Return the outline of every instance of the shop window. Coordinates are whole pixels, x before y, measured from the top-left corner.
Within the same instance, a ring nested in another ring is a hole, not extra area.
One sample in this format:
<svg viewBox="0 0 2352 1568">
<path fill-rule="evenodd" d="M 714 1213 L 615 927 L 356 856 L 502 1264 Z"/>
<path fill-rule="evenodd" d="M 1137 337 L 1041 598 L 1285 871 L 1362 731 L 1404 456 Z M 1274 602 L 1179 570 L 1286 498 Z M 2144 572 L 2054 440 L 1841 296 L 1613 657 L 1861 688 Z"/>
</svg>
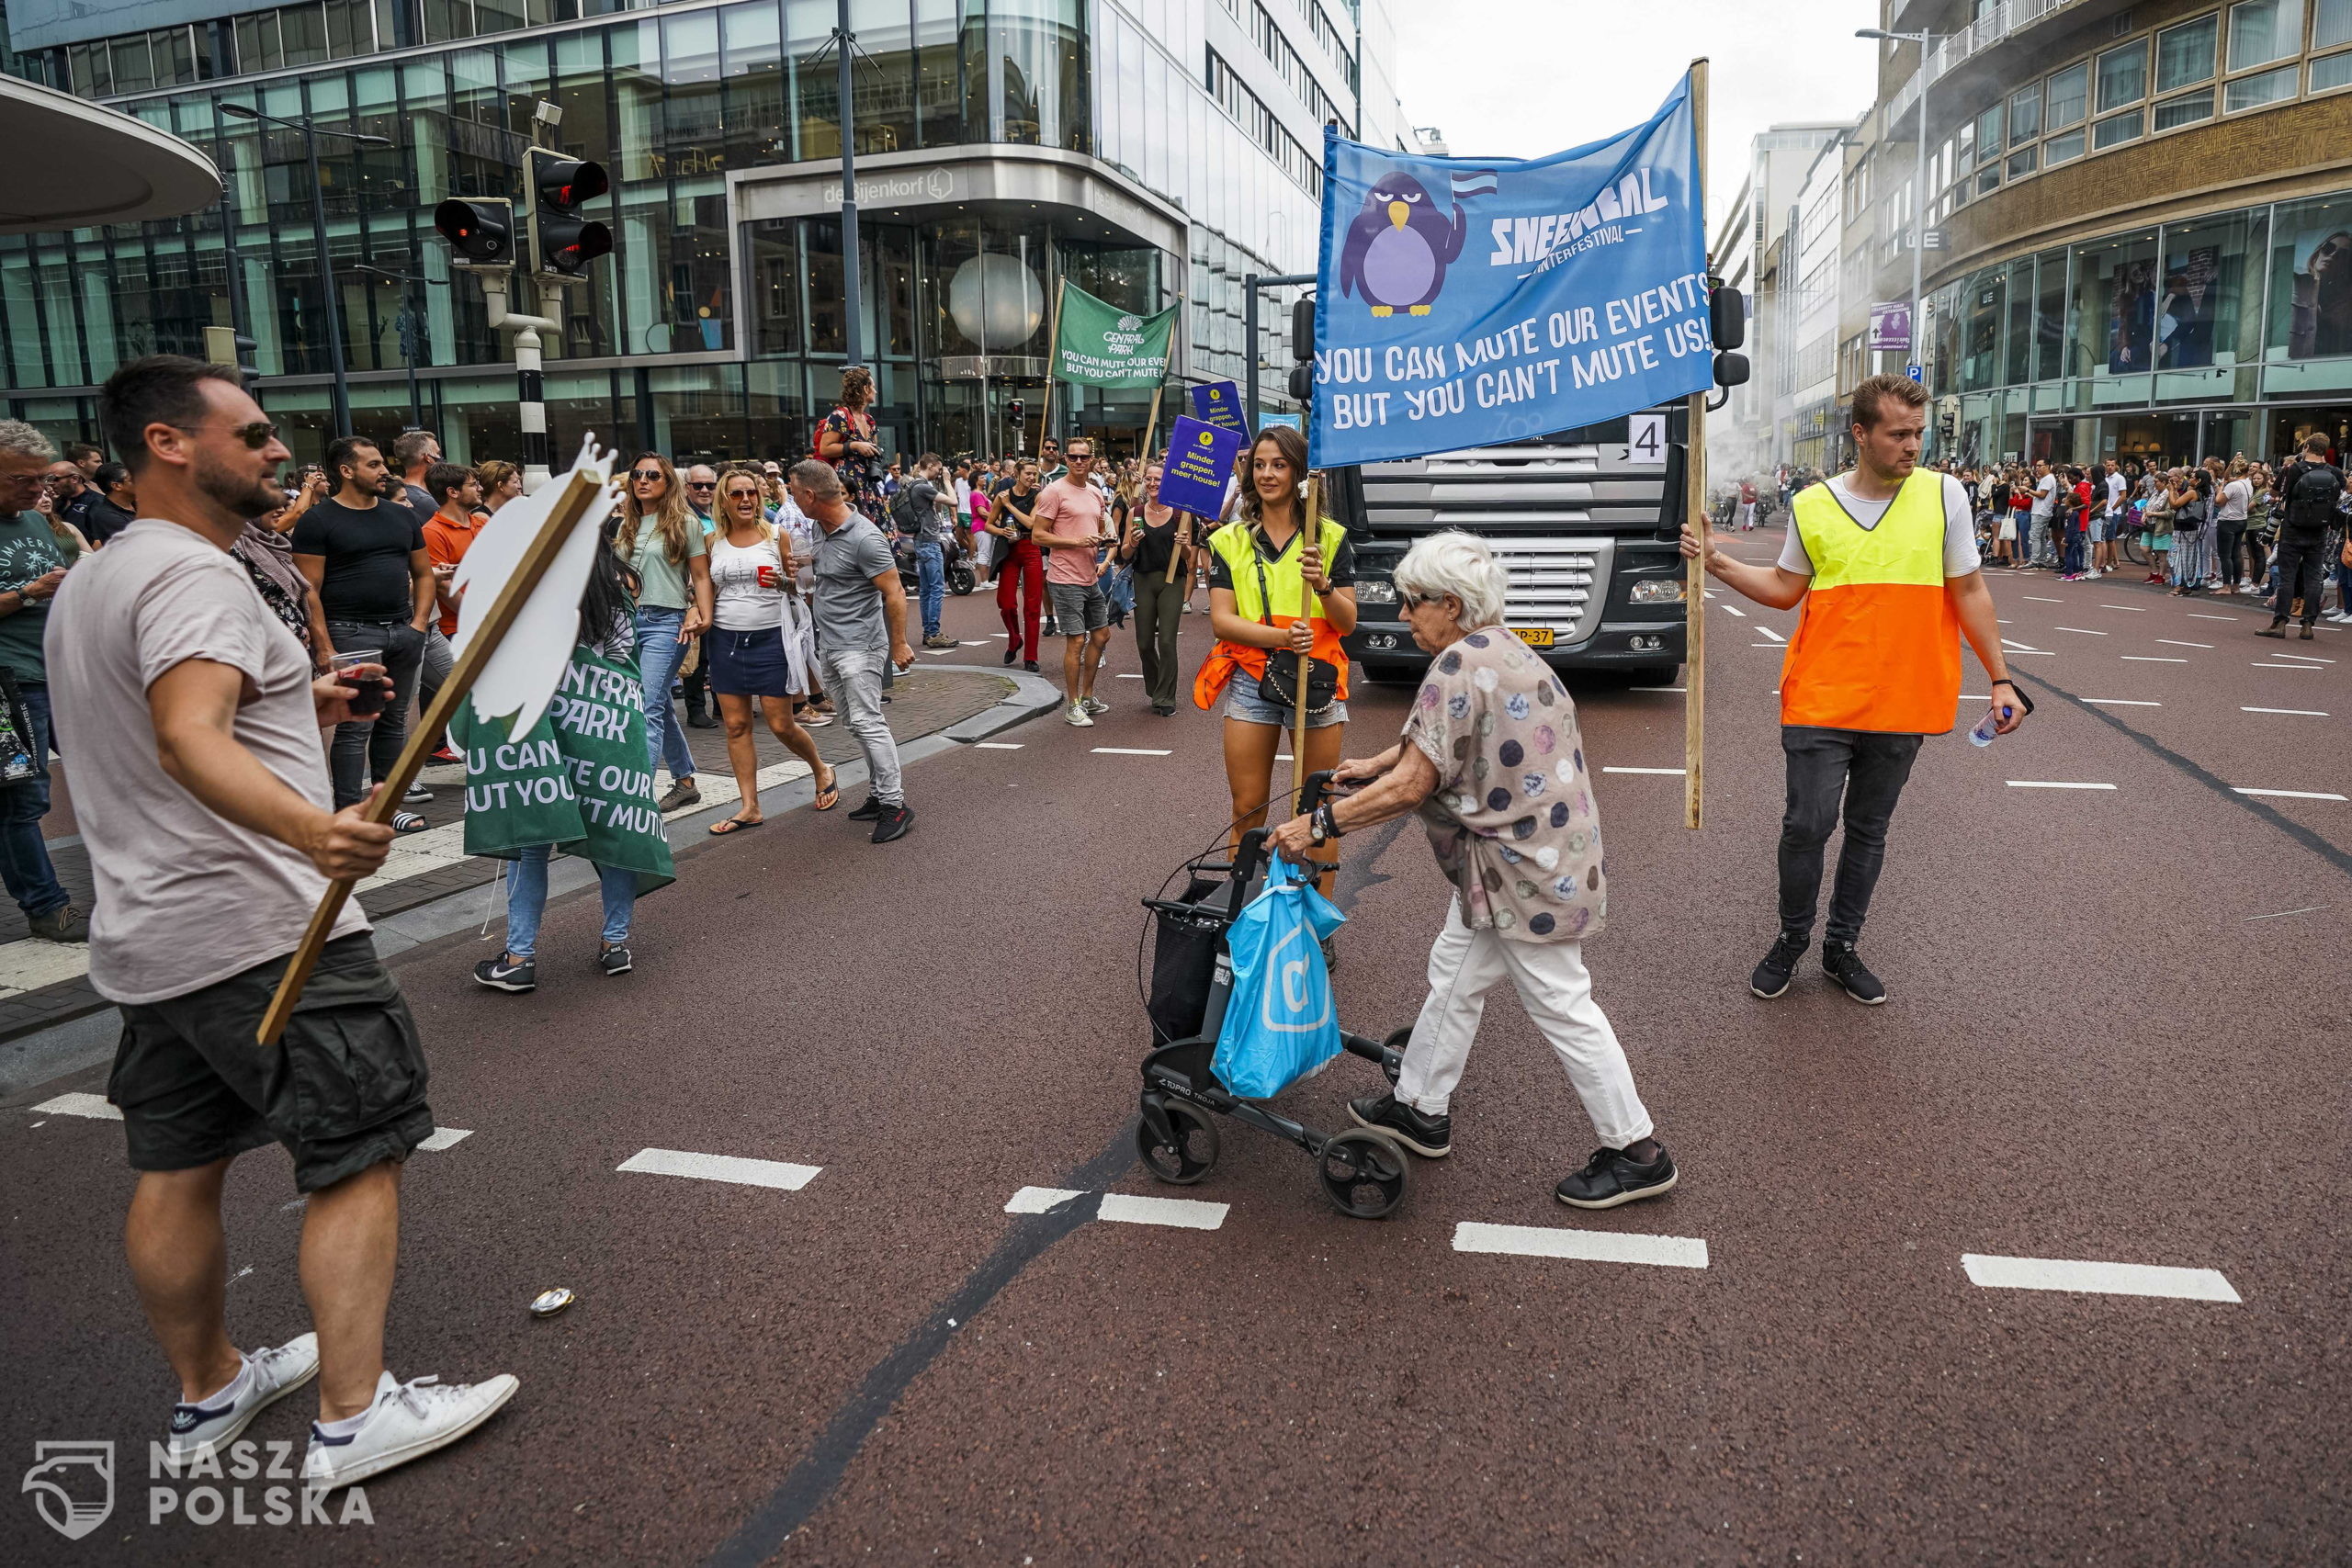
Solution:
<svg viewBox="0 0 2352 1568">
<path fill-rule="evenodd" d="M 2064 337 L 2068 258 L 2064 251 L 2050 251 L 2037 256 L 2033 326 L 2033 380 L 2054 380 L 2065 373 Z"/>
<path fill-rule="evenodd" d="M 2310 67 L 2310 91 L 2314 94 L 2352 85 L 2352 51 L 2312 61 Z"/>
<path fill-rule="evenodd" d="M 2053 73 L 2045 83 L 2045 118 L 2048 128 L 2054 130 L 2075 126 L 2085 118 L 2087 107 L 2089 64 L 2083 62 Z"/>
<path fill-rule="evenodd" d="M 2093 129 L 2093 141 L 2095 149 L 2103 150 L 2136 139 L 2143 133 L 2144 117 L 2143 111 L 2137 108 L 2097 121 Z"/>
<path fill-rule="evenodd" d="M 2078 375 L 2123 375 L 2145 372 L 2154 367 L 2159 280 L 2154 232 L 2143 231 L 2074 248 L 2074 297 L 2069 336 L 2069 371 Z"/>
<path fill-rule="evenodd" d="M 2162 93 L 2211 79 L 2217 64 L 2218 16 L 2207 16 L 2157 34 L 2155 91 Z"/>
<path fill-rule="evenodd" d="M 798 220 L 783 220 L 749 224 L 744 230 L 749 243 L 754 352 L 763 355 L 797 353 L 800 345 L 802 266 L 799 259 Z"/>
<path fill-rule="evenodd" d="M 2030 256 L 2009 263 L 2006 286 L 2006 317 L 2000 380 L 2010 384 L 2032 379 L 2032 330 L 2034 294 L 2034 262 Z"/>
<path fill-rule="evenodd" d="M 2008 103 L 2008 138 L 2010 145 L 2014 146 L 2032 141 L 2041 131 L 2041 94 L 2038 88 L 2028 88 L 2013 95 Z"/>
<path fill-rule="evenodd" d="M 2352 355 L 2352 196 L 2282 204 L 2274 208 L 2270 248 L 2268 350 L 2271 357 L 2296 360 Z"/>
<path fill-rule="evenodd" d="M 2154 107 L 2154 130 L 2160 132 L 2210 118 L 2214 114 L 2213 91 L 2209 88 L 2160 101 Z"/>
<path fill-rule="evenodd" d="M 2264 251 L 2267 209 L 2165 227 L 2155 321 L 2155 367 L 2166 371 L 2234 365 L 2253 354 L 2252 315 L 2246 305 L 2248 283 Z"/>
<path fill-rule="evenodd" d="M 2102 112 L 2135 103 L 2145 96 L 2147 87 L 2148 45 L 2144 40 L 2102 54 L 2098 61 L 2098 107 Z"/>
<path fill-rule="evenodd" d="M 2299 72 L 2291 65 L 2231 80 L 2225 86 L 2225 108 L 2227 112 L 2236 112 L 2294 97 L 2297 91 Z"/>
<path fill-rule="evenodd" d="M 2233 73 L 2294 56 L 2301 51 L 2304 28 L 2304 0 L 2241 0 L 2229 11 L 2228 67 Z"/>
</svg>

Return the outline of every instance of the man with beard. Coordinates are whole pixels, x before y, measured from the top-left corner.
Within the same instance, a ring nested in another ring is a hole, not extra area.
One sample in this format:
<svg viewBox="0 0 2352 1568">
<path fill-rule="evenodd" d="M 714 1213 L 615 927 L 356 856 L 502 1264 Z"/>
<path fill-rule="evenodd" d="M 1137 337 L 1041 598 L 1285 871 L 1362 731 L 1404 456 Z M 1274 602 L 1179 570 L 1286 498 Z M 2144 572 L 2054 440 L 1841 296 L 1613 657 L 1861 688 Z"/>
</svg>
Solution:
<svg viewBox="0 0 2352 1568">
<path fill-rule="evenodd" d="M 390 776 L 406 739 L 407 713 L 417 685 L 436 604 L 435 581 L 419 518 L 403 502 L 404 485 L 375 444 L 362 437 L 344 436 L 327 447 L 326 468 L 334 494 L 304 512 L 291 534 L 292 558 L 320 600 L 334 650 L 379 649 L 395 687 L 380 716 L 339 724 L 330 754 L 336 808 L 364 801 L 374 780 Z M 396 832 L 422 831 L 426 821 L 414 812 L 400 811 L 392 820 Z M 432 799 L 431 792 L 419 786 L 409 791 L 408 804 Z"/>
<path fill-rule="evenodd" d="M 380 670 L 314 681 L 309 656 L 229 552 L 246 523 L 284 502 L 274 474 L 288 454 L 232 367 L 158 355 L 125 365 L 102 390 L 99 418 L 139 487 L 141 516 L 64 583 L 47 644 L 78 771 L 106 783 L 76 802 L 100 896 L 91 940 L 90 982 L 121 1010 L 123 1026 L 107 1094 L 123 1113 L 130 1165 L 140 1172 L 124 1234 L 131 1277 L 179 1385 L 167 1446 L 175 1461 L 225 1447 L 263 1408 L 316 1377 L 320 1404 L 304 1471 L 310 1485 L 327 1490 L 367 1478 L 463 1437 L 511 1398 L 517 1381 L 503 1373 L 474 1386 L 398 1381 L 383 1365 L 384 1325 L 397 1256 L 400 1164 L 433 1132 L 425 1065 L 410 1010 L 374 954 L 365 912 L 346 903 L 299 1008 L 278 1043 L 256 1044 L 257 1025 L 330 878 L 360 877 L 381 866 L 393 834 L 352 806 L 333 811 L 319 726 L 346 719 L 358 679 L 385 680 Z M 286 1145 L 306 1202 L 299 1269 L 316 1331 L 244 1354 L 231 1342 L 225 1322 L 224 1176 L 236 1155 L 274 1141 Z"/>
<path fill-rule="evenodd" d="M 40 824 L 50 809 L 51 705 L 41 645 L 53 597 L 66 577 L 68 562 L 48 517 L 37 511 L 55 454 L 47 437 L 28 423 L 0 419 L 0 669 L 13 681 L 21 702 L 20 716 L 28 731 L 17 739 L 28 750 L 32 772 L 24 778 L 0 783 L 0 881 L 26 916 L 31 936 L 51 942 L 76 942 L 87 940 L 87 920 L 74 909 L 48 853 Z"/>
</svg>

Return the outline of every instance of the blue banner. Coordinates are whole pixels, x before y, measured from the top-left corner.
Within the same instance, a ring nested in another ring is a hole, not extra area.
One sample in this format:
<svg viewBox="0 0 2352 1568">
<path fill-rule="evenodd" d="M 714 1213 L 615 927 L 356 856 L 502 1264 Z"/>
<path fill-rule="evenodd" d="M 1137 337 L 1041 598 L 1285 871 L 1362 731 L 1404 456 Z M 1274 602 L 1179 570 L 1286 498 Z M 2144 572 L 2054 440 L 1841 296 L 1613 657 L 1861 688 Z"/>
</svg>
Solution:
<svg viewBox="0 0 2352 1568">
<path fill-rule="evenodd" d="M 1226 380 L 1192 387 L 1189 394 L 1193 417 L 1201 422 L 1238 434 L 1246 434 L 1247 430 L 1242 415 L 1239 391 L 1235 381 Z"/>
<path fill-rule="evenodd" d="M 1310 460 L 1317 468 L 1427 455 L 1596 423 L 1706 389 L 1713 381 L 1703 209 L 1687 75 L 1651 120 L 1613 137 L 1537 160 L 1487 161 L 1403 155 L 1345 141 L 1327 127 Z"/>
<path fill-rule="evenodd" d="M 1158 493 L 1160 503 L 1214 520 L 1221 516 L 1226 488 L 1245 439 L 1244 434 L 1180 415 L 1171 427 L 1168 455 Z"/>
</svg>

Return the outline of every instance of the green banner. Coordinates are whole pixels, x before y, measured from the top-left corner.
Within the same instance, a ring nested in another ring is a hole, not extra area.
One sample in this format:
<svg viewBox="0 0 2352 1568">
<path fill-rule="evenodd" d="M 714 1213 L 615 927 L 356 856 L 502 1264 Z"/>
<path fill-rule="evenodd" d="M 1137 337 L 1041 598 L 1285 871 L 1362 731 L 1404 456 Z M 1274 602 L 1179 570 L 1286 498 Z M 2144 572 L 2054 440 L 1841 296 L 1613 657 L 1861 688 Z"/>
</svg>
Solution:
<svg viewBox="0 0 2352 1568">
<path fill-rule="evenodd" d="M 639 674 L 633 665 L 616 663 L 578 647 L 546 715 L 520 739 L 508 740 L 504 725 L 478 721 L 465 702 L 450 723 L 451 739 L 464 753 L 467 766 L 465 845 L 468 853 L 511 859 L 523 847 L 549 843 L 598 863 L 636 871 L 640 895 L 673 880 L 674 867 L 654 795 Z"/>
<path fill-rule="evenodd" d="M 1065 282 L 1060 304 L 1059 329 L 1054 350 L 1054 374 L 1064 381 L 1102 388 L 1147 388 L 1159 386 L 1167 377 L 1177 306 L 1148 317 L 1137 316 L 1099 299 Z"/>
</svg>

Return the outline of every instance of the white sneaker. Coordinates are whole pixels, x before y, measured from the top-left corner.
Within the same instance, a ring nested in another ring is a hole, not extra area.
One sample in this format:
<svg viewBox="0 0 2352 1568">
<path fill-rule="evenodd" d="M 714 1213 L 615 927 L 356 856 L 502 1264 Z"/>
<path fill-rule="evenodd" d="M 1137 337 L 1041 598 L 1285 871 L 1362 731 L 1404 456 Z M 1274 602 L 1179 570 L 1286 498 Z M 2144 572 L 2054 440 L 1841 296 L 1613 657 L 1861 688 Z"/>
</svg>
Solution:
<svg viewBox="0 0 2352 1568">
<path fill-rule="evenodd" d="M 1066 714 L 1067 721 L 1071 727 L 1089 728 L 1093 727 L 1093 719 L 1080 703 L 1073 702 L 1069 705 Z"/>
<path fill-rule="evenodd" d="M 479 1384 L 443 1385 L 431 1374 L 401 1384 L 388 1370 L 380 1374 L 376 1399 L 356 1430 L 342 1437 L 328 1437 L 314 1421 L 304 1465 L 305 1486 L 312 1491 L 328 1491 L 365 1480 L 458 1440 L 486 1420 L 511 1398 L 520 1385 L 512 1374 L 498 1374 Z"/>
<path fill-rule="evenodd" d="M 1108 712 L 1110 705 L 1099 698 L 1090 696 L 1081 700 L 1081 705 L 1090 715 L 1098 715 Z"/>
<path fill-rule="evenodd" d="M 175 1404 L 166 1448 L 174 1464 L 195 1459 L 209 1450 L 237 1438 L 263 1408 L 315 1378 L 319 1363 L 316 1333 L 305 1333 L 283 1347 L 261 1348 L 244 1356 L 243 1391 L 215 1404 Z"/>
</svg>

